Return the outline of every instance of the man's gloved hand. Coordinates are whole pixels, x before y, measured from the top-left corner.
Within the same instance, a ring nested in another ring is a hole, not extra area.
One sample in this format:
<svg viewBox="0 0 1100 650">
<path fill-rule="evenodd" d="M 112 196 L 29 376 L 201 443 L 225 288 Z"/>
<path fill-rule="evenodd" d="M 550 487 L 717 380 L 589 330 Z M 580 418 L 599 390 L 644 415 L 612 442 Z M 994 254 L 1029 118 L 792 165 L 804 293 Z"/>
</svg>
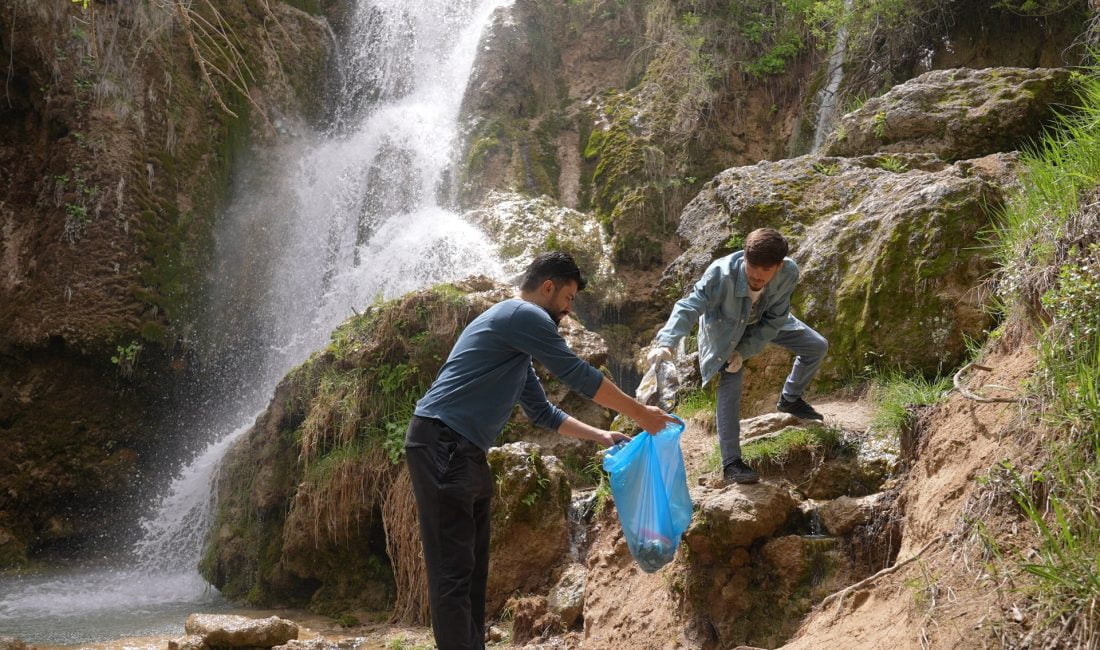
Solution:
<svg viewBox="0 0 1100 650">
<path fill-rule="evenodd" d="M 740 352 L 735 351 L 724 369 L 727 373 L 736 373 L 742 368 L 743 360 Z"/>
<path fill-rule="evenodd" d="M 672 350 L 669 347 L 658 346 L 651 349 L 647 354 L 646 359 L 649 366 L 657 365 L 663 361 L 672 360 L 673 356 Z"/>
</svg>

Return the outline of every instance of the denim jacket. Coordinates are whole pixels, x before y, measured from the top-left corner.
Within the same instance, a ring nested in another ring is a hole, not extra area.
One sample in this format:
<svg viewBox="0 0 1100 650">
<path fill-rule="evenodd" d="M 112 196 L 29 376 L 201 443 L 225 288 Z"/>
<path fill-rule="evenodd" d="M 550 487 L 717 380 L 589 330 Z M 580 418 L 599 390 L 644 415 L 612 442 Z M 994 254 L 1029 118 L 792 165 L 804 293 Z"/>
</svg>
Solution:
<svg viewBox="0 0 1100 650">
<path fill-rule="evenodd" d="M 774 339 L 780 330 L 798 330 L 805 326 L 790 313 L 790 299 L 799 277 L 798 265 L 791 259 L 785 258 L 781 267 L 765 287 L 760 306 L 760 319 L 749 326 L 751 301 L 744 265 L 744 251 L 740 251 L 713 261 L 689 294 L 676 303 L 666 324 L 656 335 L 657 346 L 672 347 L 699 322 L 699 365 L 704 383 L 724 368 L 734 351 L 740 352 L 744 360 L 760 353 L 766 344 Z"/>
</svg>

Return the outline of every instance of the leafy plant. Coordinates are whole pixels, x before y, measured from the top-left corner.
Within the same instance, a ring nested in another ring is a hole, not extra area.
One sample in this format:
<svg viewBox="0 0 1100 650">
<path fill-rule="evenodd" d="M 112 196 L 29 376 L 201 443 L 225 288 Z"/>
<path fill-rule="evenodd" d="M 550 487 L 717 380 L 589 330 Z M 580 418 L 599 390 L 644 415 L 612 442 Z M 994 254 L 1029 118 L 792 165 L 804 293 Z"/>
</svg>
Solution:
<svg viewBox="0 0 1100 650">
<path fill-rule="evenodd" d="M 878 160 L 878 168 L 894 173 L 902 173 L 908 170 L 908 166 L 903 161 L 896 157 L 892 156 L 886 156 Z"/>
<path fill-rule="evenodd" d="M 880 139 L 884 139 L 887 131 L 887 119 L 885 111 L 879 111 L 874 116 L 872 120 L 872 131 L 875 136 Z"/>
<path fill-rule="evenodd" d="M 130 377 L 135 369 L 139 355 L 143 347 L 142 343 L 135 340 L 124 346 L 118 345 L 116 354 L 111 357 L 111 362 L 118 367 L 120 374 L 126 377 Z"/>
</svg>

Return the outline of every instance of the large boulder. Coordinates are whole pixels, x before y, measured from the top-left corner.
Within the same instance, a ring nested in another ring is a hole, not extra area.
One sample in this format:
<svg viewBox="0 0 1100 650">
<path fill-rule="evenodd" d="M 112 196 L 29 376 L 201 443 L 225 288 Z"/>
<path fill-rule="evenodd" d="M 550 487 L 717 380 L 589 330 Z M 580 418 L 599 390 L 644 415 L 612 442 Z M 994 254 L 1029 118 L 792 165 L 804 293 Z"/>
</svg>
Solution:
<svg viewBox="0 0 1100 650">
<path fill-rule="evenodd" d="M 514 593 L 528 593 L 547 587 L 553 568 L 562 562 L 568 550 L 568 511 L 570 504 L 570 486 L 562 464 L 556 457 L 543 455 L 538 445 L 527 442 L 514 442 L 490 449 L 487 457 L 495 478 L 497 488 L 493 503 L 491 546 L 487 603 L 486 608 L 489 613 L 496 613 Z"/>
<path fill-rule="evenodd" d="M 267 648 L 284 644 L 298 636 L 299 628 L 293 622 L 274 616 L 262 619 L 255 619 L 242 616 L 232 615 L 191 614 L 185 624 L 185 631 L 188 635 L 201 637 L 207 646 L 227 648 Z"/>
<path fill-rule="evenodd" d="M 879 152 L 933 153 L 947 160 L 957 160 L 1014 150 L 1039 133 L 1056 108 L 1074 100 L 1069 70 L 1057 68 L 1022 68 L 1000 67 L 977 70 L 964 68 L 930 71 L 895 87 L 880 97 L 870 99 L 857 110 L 843 116 L 823 149 L 826 154 L 836 156 L 857 156 Z"/>
<path fill-rule="evenodd" d="M 716 176 L 685 209 L 678 232 L 688 243 L 687 250 L 666 269 L 660 288 L 671 302 L 687 291 L 712 260 L 741 248 L 745 233 L 764 225 L 781 229 L 792 243 L 792 256 L 801 267 L 801 279 L 793 297 L 793 312 L 830 340 L 830 351 L 823 367 L 824 377 L 850 377 L 872 362 L 933 371 L 954 365 L 965 352 L 965 338 L 978 336 L 988 323 L 980 284 L 990 265 L 979 249 L 981 232 L 990 224 L 990 213 L 1000 204 L 1013 175 L 1014 156 L 1000 155 L 949 164 L 929 155 L 899 154 L 852 159 L 809 156 L 730 169 Z M 749 371 L 773 375 L 766 398 L 752 393 L 763 384 L 747 376 L 745 402 L 766 404 L 774 398 L 790 365 L 789 356 L 780 351 L 748 362 Z"/>
<path fill-rule="evenodd" d="M 776 532 L 797 509 L 797 504 L 785 488 L 763 482 L 758 484 L 740 485 L 735 484 L 724 488 L 697 487 L 692 489 L 691 497 L 696 506 L 696 514 L 684 537 L 684 542 L 691 550 L 693 557 L 707 558 L 730 557 L 736 547 L 748 547 L 754 540 L 770 536 Z"/>
</svg>

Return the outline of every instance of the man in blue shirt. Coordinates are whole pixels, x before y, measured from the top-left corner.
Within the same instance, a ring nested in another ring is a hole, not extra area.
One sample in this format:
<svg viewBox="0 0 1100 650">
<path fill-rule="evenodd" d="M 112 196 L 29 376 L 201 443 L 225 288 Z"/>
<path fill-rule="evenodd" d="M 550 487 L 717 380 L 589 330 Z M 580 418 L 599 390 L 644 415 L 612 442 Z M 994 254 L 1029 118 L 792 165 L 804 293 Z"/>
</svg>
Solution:
<svg viewBox="0 0 1100 650">
<path fill-rule="evenodd" d="M 489 308 L 465 328 L 429 390 L 417 404 L 406 437 L 406 458 L 417 504 L 425 562 L 428 574 L 431 619 L 436 642 L 440 650 L 484 648 L 485 601 L 489 553 L 490 501 L 494 483 L 484 454 L 499 436 L 517 401 L 533 423 L 569 436 L 596 441 L 608 447 L 624 435 L 594 428 L 571 417 L 549 402 L 532 365 L 532 357 L 577 392 L 636 421 L 644 430 L 654 434 L 674 420 L 661 409 L 644 405 L 624 393 L 596 369 L 576 356 L 558 332 L 558 324 L 569 313 L 574 297 L 587 284 L 571 256 L 564 252 L 539 254 L 526 271 L 518 299 L 505 300 Z"/>
<path fill-rule="evenodd" d="M 699 364 L 704 383 L 719 374 L 716 421 L 723 466 L 723 479 L 728 482 L 751 483 L 758 481 L 760 476 L 741 459 L 739 416 L 744 360 L 759 354 L 770 341 L 795 353 L 794 365 L 783 387 L 777 409 L 804 419 L 823 420 L 822 416 L 802 399 L 802 395 L 814 377 L 828 349 L 828 343 L 820 334 L 790 314 L 790 298 L 799 277 L 798 265 L 787 256 L 788 244 L 779 232 L 769 228 L 760 228 L 747 235 L 743 250 L 714 261 L 686 297 L 677 302 L 666 324 L 657 334 L 654 348 L 646 356 L 651 365 L 672 358 L 672 347 L 699 322 Z"/>
</svg>

